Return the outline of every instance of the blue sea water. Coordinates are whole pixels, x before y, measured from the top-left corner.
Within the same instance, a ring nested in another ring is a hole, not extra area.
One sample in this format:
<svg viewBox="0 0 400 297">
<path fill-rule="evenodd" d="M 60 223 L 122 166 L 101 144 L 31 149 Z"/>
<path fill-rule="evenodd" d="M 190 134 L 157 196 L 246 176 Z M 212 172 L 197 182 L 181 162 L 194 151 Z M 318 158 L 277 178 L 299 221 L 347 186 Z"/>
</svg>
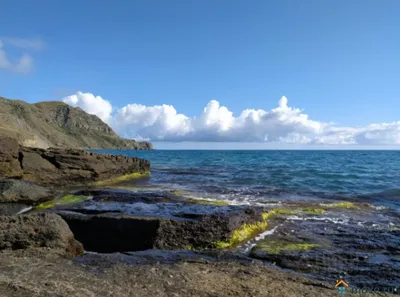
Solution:
<svg viewBox="0 0 400 297">
<path fill-rule="evenodd" d="M 200 196 L 246 203 L 251 203 L 280 200 L 296 201 L 333 200 L 354 200 L 388 207 L 399 210 L 400 206 L 400 151 L 278 151 L 192 150 L 159 150 L 145 151 L 104 150 L 96 152 L 118 154 L 143 158 L 151 161 L 151 177 L 141 181 L 141 185 L 157 186 L 188 190 Z"/>
</svg>

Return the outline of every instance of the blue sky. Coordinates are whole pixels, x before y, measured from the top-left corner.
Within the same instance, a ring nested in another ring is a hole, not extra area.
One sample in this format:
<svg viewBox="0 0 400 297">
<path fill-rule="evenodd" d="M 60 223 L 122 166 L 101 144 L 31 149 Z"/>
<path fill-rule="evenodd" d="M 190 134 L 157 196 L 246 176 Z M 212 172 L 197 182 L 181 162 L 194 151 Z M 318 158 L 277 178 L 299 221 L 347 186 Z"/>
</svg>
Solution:
<svg viewBox="0 0 400 297">
<path fill-rule="evenodd" d="M 365 128 L 362 132 L 349 130 L 374 124 L 399 122 L 400 99 L 398 94 L 400 82 L 400 0 L 324 0 L 303 0 L 239 1 L 235 0 L 201 1 L 114 1 L 2 0 L 0 23 L 0 96 L 23 99 L 30 102 L 46 100 L 62 100 L 67 96 L 77 96 L 70 104 L 83 107 L 107 101 L 113 106 L 107 121 L 122 135 L 173 141 L 238 141 L 228 131 L 241 135 L 247 135 L 242 123 L 237 120 L 209 120 L 208 116 L 199 124 L 204 108 L 213 100 L 224 106 L 238 118 L 245 109 L 261 109 L 270 115 L 270 111 L 280 106 L 278 102 L 283 95 L 289 99 L 288 108 L 301 108 L 297 115 L 307 114 L 311 120 L 321 123 L 331 123 L 350 134 L 342 144 L 400 144 L 400 126 L 390 126 L 390 133 L 380 126 L 378 136 L 366 136 L 366 132 L 377 134 L 376 129 Z M 263 134 L 268 134 L 273 141 L 300 136 L 302 143 L 321 143 L 329 143 L 333 128 L 317 127 L 311 123 L 304 123 L 304 129 L 297 130 L 295 126 L 303 120 L 295 120 L 292 129 L 285 119 L 288 114 L 282 111 L 277 117 L 278 124 L 269 122 L 269 128 L 259 128 L 263 122 L 248 127 L 255 136 L 250 141 L 265 141 Z M 170 105 L 190 121 L 169 115 L 167 110 L 154 108 L 164 104 Z M 146 106 L 146 112 L 138 114 L 138 107 L 131 107 L 122 121 L 120 109 L 134 103 Z M 77 95 L 78 91 L 100 97 L 103 101 L 96 103 Z M 133 114 L 149 124 L 144 125 L 130 118 Z M 98 112 L 89 106 L 86 111 Z M 272 131 L 277 125 L 280 132 Z M 218 112 L 216 117 L 225 117 Z"/>
</svg>

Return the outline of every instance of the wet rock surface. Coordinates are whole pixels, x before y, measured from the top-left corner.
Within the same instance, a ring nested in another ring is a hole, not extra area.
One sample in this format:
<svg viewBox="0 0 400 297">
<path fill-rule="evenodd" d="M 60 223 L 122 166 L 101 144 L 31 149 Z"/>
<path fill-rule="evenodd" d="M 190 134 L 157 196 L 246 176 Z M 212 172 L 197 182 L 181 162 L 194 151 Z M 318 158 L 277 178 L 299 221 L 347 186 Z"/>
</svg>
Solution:
<svg viewBox="0 0 400 297">
<path fill-rule="evenodd" d="M 47 249 L 51 252 L 59 254 L 63 256 L 72 257 L 83 254 L 83 247 L 79 242 L 75 240 L 73 234 L 66 223 L 58 215 L 49 213 L 40 213 L 38 214 L 33 214 L 14 216 L 0 216 L 0 251 L 9 250 Z"/>
<path fill-rule="evenodd" d="M 164 249 L 168 250 L 212 247 L 215 242 L 228 240 L 236 230 L 245 224 L 251 224 L 262 221 L 262 209 L 233 206 L 220 206 L 189 203 L 182 198 L 165 191 L 156 192 L 151 194 L 145 191 L 119 191 L 106 190 L 102 191 L 88 191 L 76 193 L 94 196 L 90 200 L 67 207 L 57 207 L 51 210 L 60 215 L 68 224 L 78 240 L 84 244 L 85 250 L 110 253 L 115 252 L 135 251 L 149 249 Z"/>
<path fill-rule="evenodd" d="M 400 218 L 390 211 L 378 210 L 380 211 L 342 210 L 328 212 L 321 216 L 307 217 L 289 216 L 276 230 L 273 234 L 266 237 L 252 249 L 250 255 L 255 258 L 265 260 L 278 266 L 300 272 L 317 279 L 326 281 L 330 279 L 344 279 L 353 285 L 362 286 L 387 287 L 400 286 Z M 380 217 L 379 222 L 375 219 Z"/>
</svg>

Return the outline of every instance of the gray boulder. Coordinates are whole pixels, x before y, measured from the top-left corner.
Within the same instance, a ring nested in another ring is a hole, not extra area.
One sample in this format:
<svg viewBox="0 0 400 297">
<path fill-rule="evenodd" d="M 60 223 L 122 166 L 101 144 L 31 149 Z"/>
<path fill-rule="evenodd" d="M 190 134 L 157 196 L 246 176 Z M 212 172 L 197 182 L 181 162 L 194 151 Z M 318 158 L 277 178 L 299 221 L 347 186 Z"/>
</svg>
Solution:
<svg viewBox="0 0 400 297">
<path fill-rule="evenodd" d="M 49 189 L 38 185 L 32 182 L 22 180 L 8 179 L 0 179 L 0 203 L 20 203 L 29 205 L 33 205 L 47 201 L 48 201 L 54 198 L 54 196 Z"/>
<path fill-rule="evenodd" d="M 41 249 L 45 249 L 63 256 L 72 257 L 83 254 L 83 248 L 82 244 L 75 240 L 74 236 L 67 224 L 60 216 L 52 213 L 38 213 L 34 214 L 13 216 L 0 216 L 0 251 L 5 250 L 18 250 Z"/>
</svg>

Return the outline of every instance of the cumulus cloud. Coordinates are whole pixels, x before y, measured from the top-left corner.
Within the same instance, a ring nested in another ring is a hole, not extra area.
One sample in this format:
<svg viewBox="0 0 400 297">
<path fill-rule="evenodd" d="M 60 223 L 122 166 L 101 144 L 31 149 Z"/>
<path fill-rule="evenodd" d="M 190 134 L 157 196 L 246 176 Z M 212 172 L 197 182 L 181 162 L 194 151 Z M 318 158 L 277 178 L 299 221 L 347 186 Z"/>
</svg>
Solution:
<svg viewBox="0 0 400 297">
<path fill-rule="evenodd" d="M 37 38 L 29 39 L 20 38 L 0 37 L 0 38 L 3 42 L 11 45 L 17 47 L 27 50 L 34 50 L 38 51 L 43 49 L 45 45 L 43 41 Z"/>
<path fill-rule="evenodd" d="M 362 127 L 348 127 L 338 126 L 329 122 L 321 122 L 312 120 L 303 110 L 289 106 L 288 100 L 285 96 L 280 99 L 277 107 L 270 110 L 254 109 L 245 109 L 237 117 L 225 106 L 221 106 L 219 102 L 215 100 L 210 101 L 198 116 L 190 117 L 178 112 L 173 105 L 165 105 L 147 106 L 140 104 L 130 104 L 114 111 L 110 102 L 98 96 L 88 93 L 77 92 L 77 94 L 64 98 L 64 102 L 74 106 L 78 106 L 89 113 L 97 115 L 112 126 L 120 135 L 142 139 L 148 139 L 154 141 L 191 141 L 214 142 L 261 142 L 295 144 L 305 144 L 390 145 L 400 144 L 400 122 L 373 124 Z"/>
<path fill-rule="evenodd" d="M 21 49 L 25 51 L 32 50 L 37 51 L 43 49 L 44 43 L 39 39 L 28 39 L 16 38 L 0 37 L 0 69 L 3 69 L 18 73 L 24 74 L 28 74 L 33 70 L 34 64 L 34 59 L 30 54 L 26 53 L 21 54 L 20 57 L 13 61 L 9 57 L 8 53 L 6 51 L 6 46 L 13 48 L 17 48 Z"/>
<path fill-rule="evenodd" d="M 111 120 L 112 106 L 110 102 L 106 100 L 99 96 L 95 96 L 90 93 L 77 92 L 76 94 L 63 98 L 63 102 L 68 104 L 74 107 L 79 107 L 85 111 L 90 114 L 96 115 L 105 122 L 109 122 Z"/>
</svg>

